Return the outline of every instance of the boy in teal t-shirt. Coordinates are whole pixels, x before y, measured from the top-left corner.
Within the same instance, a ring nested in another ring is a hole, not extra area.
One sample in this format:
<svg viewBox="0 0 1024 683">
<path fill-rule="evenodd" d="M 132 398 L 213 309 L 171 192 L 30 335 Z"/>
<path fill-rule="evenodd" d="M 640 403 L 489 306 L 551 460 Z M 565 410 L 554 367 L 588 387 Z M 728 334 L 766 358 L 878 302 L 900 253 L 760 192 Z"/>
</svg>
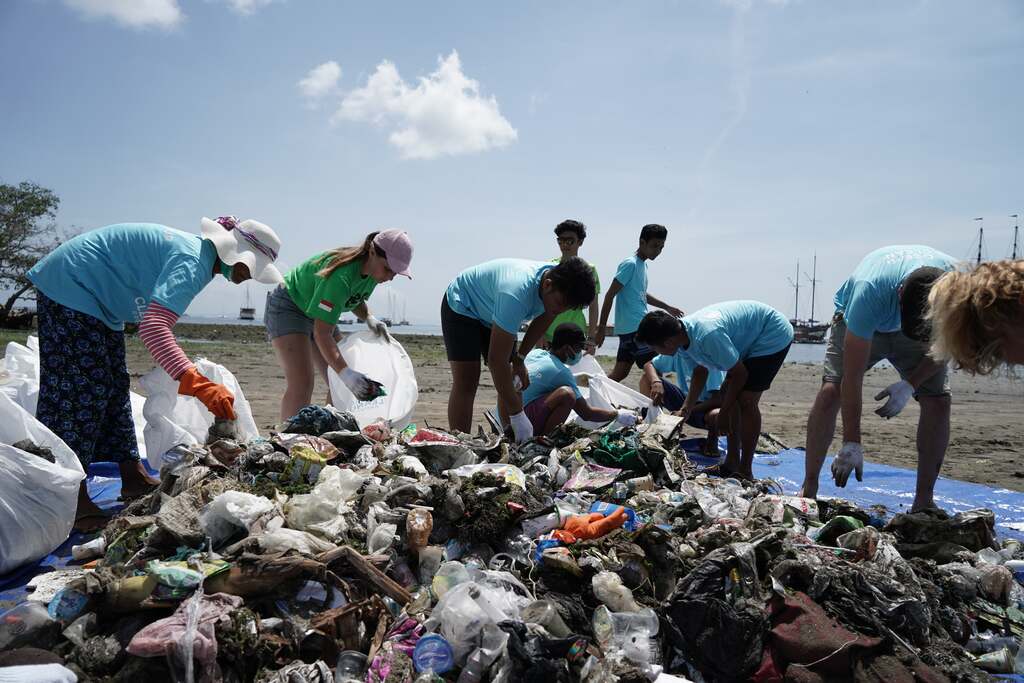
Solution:
<svg viewBox="0 0 1024 683">
<path fill-rule="evenodd" d="M 663 225 L 647 224 L 641 230 L 638 248 L 634 254 L 620 263 L 614 279 L 605 295 L 595 342 L 597 347 L 602 346 L 606 335 L 605 330 L 613 302 L 616 310 L 614 332 L 619 338 L 619 346 L 614 367 L 609 377 L 616 381 L 622 381 L 629 373 L 634 362 L 640 368 L 655 355 L 648 347 L 638 343 L 635 337 L 640 321 L 646 312 L 648 304 L 662 309 L 676 317 L 682 317 L 683 311 L 648 294 L 647 262 L 656 259 L 663 249 L 667 238 L 667 230 Z"/>
<path fill-rule="evenodd" d="M 546 331 L 545 336 L 545 344 L 549 349 L 555 331 L 561 324 L 570 323 L 580 328 L 586 335 L 586 343 L 585 352 L 591 354 L 596 352 L 595 340 L 599 315 L 596 296 L 588 308 L 588 317 L 584 316 L 582 309 L 570 309 L 558 315 Z M 558 263 L 565 259 L 578 256 L 578 252 L 586 237 L 586 226 L 581 222 L 574 220 L 565 220 L 558 224 L 554 230 L 561 255 L 558 259 L 553 259 L 552 263 Z M 595 284 L 595 294 L 600 294 L 600 281 L 596 267 L 592 264 L 587 264 L 591 267 Z"/>
</svg>

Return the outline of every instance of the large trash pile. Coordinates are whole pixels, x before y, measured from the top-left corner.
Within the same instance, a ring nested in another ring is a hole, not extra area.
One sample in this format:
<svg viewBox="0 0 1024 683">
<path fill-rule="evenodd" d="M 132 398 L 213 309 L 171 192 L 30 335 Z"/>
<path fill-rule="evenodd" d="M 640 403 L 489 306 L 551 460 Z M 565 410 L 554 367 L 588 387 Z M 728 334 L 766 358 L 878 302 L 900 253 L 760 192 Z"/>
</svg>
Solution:
<svg viewBox="0 0 1024 683">
<path fill-rule="evenodd" d="M 677 446 L 683 425 L 665 414 L 634 429 L 563 427 L 553 436 L 517 447 L 496 436 L 465 436 L 415 424 L 395 433 L 384 422 L 361 429 L 349 414 L 309 405 L 268 440 L 232 441 L 230 425 L 216 424 L 205 446 L 179 446 L 164 456 L 160 490 L 129 504 L 96 539 L 74 549 L 84 565 L 39 576 L 31 599 L 0 617 L 0 661 L 62 662 L 82 680 L 315 682 L 504 681 L 981 681 L 991 672 L 1012 672 L 1024 659 L 1021 579 L 1024 551 L 1017 543 L 995 544 L 992 512 L 899 514 L 890 520 L 840 501 L 815 501 L 782 495 L 771 481 L 745 482 L 702 475 Z"/>
</svg>

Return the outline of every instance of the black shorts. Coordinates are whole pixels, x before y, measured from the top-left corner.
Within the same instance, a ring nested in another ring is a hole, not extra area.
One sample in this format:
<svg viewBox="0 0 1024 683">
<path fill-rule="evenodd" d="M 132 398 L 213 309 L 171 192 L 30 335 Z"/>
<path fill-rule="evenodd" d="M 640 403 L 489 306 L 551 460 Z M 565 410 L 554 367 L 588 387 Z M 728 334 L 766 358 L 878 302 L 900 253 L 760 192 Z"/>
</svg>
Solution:
<svg viewBox="0 0 1024 683">
<path fill-rule="evenodd" d="M 791 343 L 778 352 L 765 356 L 751 357 L 743 361 L 748 373 L 746 382 L 742 389 L 743 391 L 762 392 L 768 390 L 784 363 L 791 345 Z"/>
<path fill-rule="evenodd" d="M 642 369 L 647 362 L 653 359 L 656 354 L 648 346 L 638 343 L 635 338 L 635 333 L 618 335 L 619 343 L 616 359 L 617 362 L 632 362 L 636 364 L 638 368 Z"/>
<path fill-rule="evenodd" d="M 489 350 L 492 328 L 479 320 L 453 311 L 448 303 L 447 293 L 442 297 L 441 308 L 441 320 L 442 332 L 448 360 L 453 361 L 487 361 Z M 517 344 L 513 344 L 512 356 L 515 354 Z"/>
</svg>

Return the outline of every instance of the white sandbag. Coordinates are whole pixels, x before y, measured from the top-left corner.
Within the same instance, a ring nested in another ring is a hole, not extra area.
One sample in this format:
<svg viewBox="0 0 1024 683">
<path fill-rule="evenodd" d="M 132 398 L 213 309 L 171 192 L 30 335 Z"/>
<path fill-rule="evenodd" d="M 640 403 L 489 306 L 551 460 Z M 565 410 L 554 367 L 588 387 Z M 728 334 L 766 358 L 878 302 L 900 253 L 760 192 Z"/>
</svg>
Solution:
<svg viewBox="0 0 1024 683">
<path fill-rule="evenodd" d="M 32 415 L 36 413 L 39 385 L 39 360 L 38 337 L 29 335 L 25 345 L 15 342 L 8 343 L 0 372 L 0 390 Z"/>
<path fill-rule="evenodd" d="M 156 470 L 160 469 L 166 453 L 177 445 L 194 445 L 203 443 L 210 427 L 214 422 L 214 415 L 195 397 L 178 395 L 178 381 L 172 379 L 161 367 L 156 367 L 138 380 L 146 396 L 142 411 L 145 420 L 144 435 L 146 457 L 151 467 Z M 239 440 L 244 443 L 260 436 L 250 406 L 235 376 L 223 366 L 203 358 L 194 361 L 199 372 L 208 379 L 224 385 L 234 396 L 234 409 L 237 415 L 236 426 Z"/>
<path fill-rule="evenodd" d="M 623 408 L 633 410 L 637 410 L 651 405 L 650 399 L 642 394 L 630 388 L 603 375 L 591 377 L 587 388 L 581 388 L 584 397 L 591 406 L 596 408 L 611 409 Z M 584 421 L 573 411 L 567 420 L 592 429 L 604 424 Z"/>
<path fill-rule="evenodd" d="M 412 362 L 402 345 L 393 339 L 386 341 L 368 330 L 352 334 L 337 345 L 348 366 L 383 384 L 387 394 L 372 401 L 357 401 L 334 370 L 329 370 L 329 380 L 332 402 L 338 409 L 352 413 L 362 428 L 381 419 L 387 419 L 393 428 L 400 429 L 410 422 L 418 397 L 418 388 Z"/>
<path fill-rule="evenodd" d="M 63 441 L 5 394 L 0 393 L 0 517 L 0 575 L 23 564 L 45 556 L 66 540 L 74 524 L 79 486 L 85 475 L 78 457 Z M 55 463 L 8 445 L 26 438 L 51 449 L 55 458 Z"/>
</svg>

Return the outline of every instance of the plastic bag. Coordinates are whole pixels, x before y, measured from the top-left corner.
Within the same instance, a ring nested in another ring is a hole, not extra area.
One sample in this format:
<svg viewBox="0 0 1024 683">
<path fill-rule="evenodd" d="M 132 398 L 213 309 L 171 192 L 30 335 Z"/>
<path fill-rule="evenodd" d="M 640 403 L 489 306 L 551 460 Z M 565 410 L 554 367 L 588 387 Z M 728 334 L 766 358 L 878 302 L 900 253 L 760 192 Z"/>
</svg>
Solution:
<svg viewBox="0 0 1024 683">
<path fill-rule="evenodd" d="M 332 540 L 345 531 L 345 523 L 342 515 L 348 510 L 348 503 L 354 500 L 367 478 L 350 470 L 343 470 L 336 466 L 326 466 L 320 473 L 316 485 L 309 494 L 294 495 L 283 505 L 288 525 L 294 529 L 304 530 Z"/>
<path fill-rule="evenodd" d="M 651 403 L 649 398 L 634 390 L 601 374 L 590 377 L 586 393 L 581 387 L 582 393 L 591 407 L 609 410 L 621 408 L 633 410 L 649 407 Z M 600 422 L 586 422 L 573 411 L 567 420 L 591 429 L 595 429 L 605 424 Z"/>
<path fill-rule="evenodd" d="M 208 534 L 215 547 L 229 539 L 241 530 L 249 531 L 258 519 L 273 512 L 275 508 L 274 503 L 263 497 L 239 491 L 227 491 L 215 497 L 206 507 L 200 516 L 200 525 L 204 533 Z"/>
<path fill-rule="evenodd" d="M 214 417 L 198 399 L 178 394 L 178 382 L 174 380 L 160 367 L 156 367 L 141 378 L 139 382 L 146 395 L 143 407 L 145 421 L 144 436 L 147 459 L 153 469 L 159 470 L 164 462 L 165 454 L 176 446 L 182 444 L 190 446 L 204 443 L 209 429 L 214 424 Z M 250 407 L 235 376 L 224 367 L 204 358 L 197 358 L 195 362 L 196 368 L 203 376 L 228 388 L 234 396 L 234 409 L 237 415 L 236 427 L 239 441 L 245 443 L 260 436 Z"/>
<path fill-rule="evenodd" d="M 29 335 L 24 345 L 12 341 L 7 345 L 5 357 L 0 363 L 0 390 L 32 415 L 36 415 L 40 380 L 40 369 L 38 337 Z M 143 432 L 145 424 L 143 412 L 144 397 L 134 392 L 130 392 L 132 415 L 140 456 L 146 458 L 146 453 Z"/>
<path fill-rule="evenodd" d="M 418 397 L 418 387 L 412 362 L 403 347 L 393 339 L 389 341 L 381 338 L 369 331 L 362 331 L 350 335 L 337 345 L 348 366 L 383 384 L 387 394 L 371 401 L 357 401 L 341 380 L 339 375 L 332 370 L 328 371 L 332 401 L 335 407 L 353 414 L 362 429 L 383 418 L 395 429 L 400 429 L 410 422 Z"/>
<path fill-rule="evenodd" d="M 35 415 L 37 406 L 39 385 L 39 361 L 38 340 L 37 336 L 28 336 L 25 345 L 15 342 L 8 343 L 2 365 L 0 365 L 0 390 L 31 414 Z"/>
<path fill-rule="evenodd" d="M 0 575 L 46 555 L 66 540 L 74 524 L 79 486 L 86 475 L 76 455 L 63 441 L 5 394 L 0 393 L 0 468 L 3 472 L 0 482 Z M 53 463 L 9 445 L 26 438 L 51 449 L 55 459 Z"/>
</svg>

